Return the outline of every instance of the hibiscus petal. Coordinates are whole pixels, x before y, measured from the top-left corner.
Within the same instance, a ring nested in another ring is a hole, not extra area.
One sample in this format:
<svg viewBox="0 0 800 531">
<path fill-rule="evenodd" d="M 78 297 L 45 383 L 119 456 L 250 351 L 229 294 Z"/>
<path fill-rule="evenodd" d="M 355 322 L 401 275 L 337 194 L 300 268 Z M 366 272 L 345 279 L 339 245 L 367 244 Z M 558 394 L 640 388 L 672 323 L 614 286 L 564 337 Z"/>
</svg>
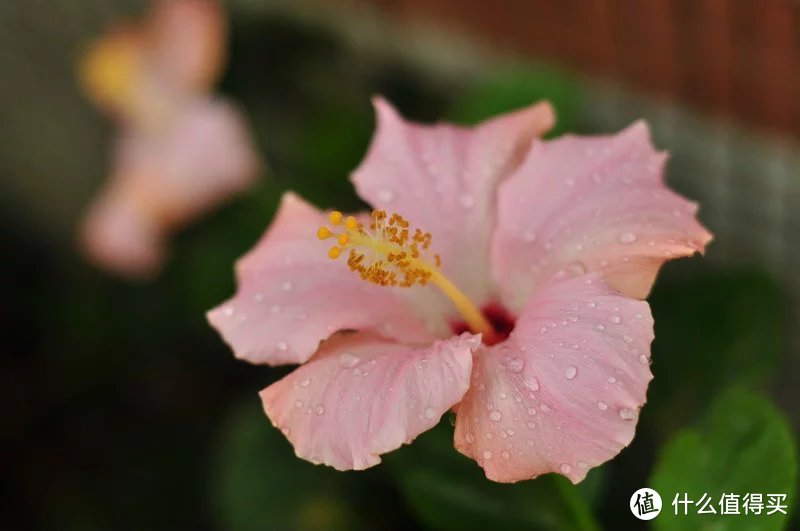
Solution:
<svg viewBox="0 0 800 531">
<path fill-rule="evenodd" d="M 337 331 L 347 329 L 375 329 L 387 337 L 413 341 L 429 342 L 432 337 L 423 324 L 397 296 L 399 289 L 387 288 L 363 281 L 359 275 L 349 270 L 345 260 L 331 260 L 326 256 L 330 244 L 316 239 L 317 228 L 329 222 L 325 215 L 292 193 L 286 193 L 271 226 L 254 248 L 237 263 L 238 291 L 232 299 L 209 312 L 208 319 L 232 347 L 237 357 L 255 363 L 280 364 L 305 362 L 312 356 L 321 341 Z"/>
<path fill-rule="evenodd" d="M 455 432 L 455 444 L 459 451 L 477 460 L 490 480 L 513 482 L 552 472 L 563 474 L 575 483 L 581 481 L 589 469 L 610 459 L 631 442 L 634 435 L 639 409 L 645 402 L 647 385 L 651 379 L 649 350 L 653 335 L 653 323 L 647 303 L 621 296 L 605 284 L 599 275 L 595 273 L 565 280 L 556 278 L 544 286 L 529 300 L 507 342 L 476 352 L 470 389 L 459 406 Z"/>
<path fill-rule="evenodd" d="M 461 399 L 467 389 L 472 362 L 472 352 L 480 343 L 479 337 L 468 334 L 437 342 L 426 348 L 414 348 L 362 333 L 336 336 L 323 343 L 318 353 L 307 363 L 261 392 L 264 409 L 274 425 L 282 430 L 294 447 L 297 455 L 312 462 L 325 464 L 340 470 L 360 470 L 379 464 L 381 455 L 410 442 L 420 434 L 436 425 L 442 415 Z"/>
<path fill-rule="evenodd" d="M 554 123 L 554 112 L 548 103 L 540 103 L 519 111 L 498 117 L 472 128 L 444 124 L 424 125 L 407 122 L 384 99 L 376 98 L 374 102 L 377 115 L 376 131 L 365 159 L 351 176 L 359 195 L 376 208 L 401 214 L 415 226 L 432 233 L 433 239 L 432 249 L 441 256 L 444 273 L 475 302 L 485 301 L 490 293 L 488 252 L 494 214 L 496 186 L 518 166 L 528 149 L 533 138 L 547 131 Z M 440 315 L 453 307 L 436 292 L 430 289 L 427 298 L 418 297 L 420 306 L 432 315 Z"/>
<path fill-rule="evenodd" d="M 617 135 L 597 137 L 581 137 L 569 135 L 553 141 L 535 142 L 528 157 L 514 174 L 499 187 L 498 204 L 498 222 L 491 248 L 492 272 L 507 305 L 514 310 L 521 308 L 534 289 L 560 270 L 576 272 L 600 271 L 611 285 L 626 294 L 638 298 L 646 297 L 662 263 L 670 259 L 702 252 L 712 236 L 696 219 L 697 205 L 669 190 L 663 182 L 663 167 L 666 156 L 653 150 L 646 125 L 640 121 Z"/>
<path fill-rule="evenodd" d="M 164 80 L 182 90 L 202 92 L 210 90 L 220 73 L 224 62 L 226 34 L 225 19 L 221 5 L 215 0 L 162 0 L 155 5 L 150 15 L 147 26 L 152 65 Z"/>
</svg>

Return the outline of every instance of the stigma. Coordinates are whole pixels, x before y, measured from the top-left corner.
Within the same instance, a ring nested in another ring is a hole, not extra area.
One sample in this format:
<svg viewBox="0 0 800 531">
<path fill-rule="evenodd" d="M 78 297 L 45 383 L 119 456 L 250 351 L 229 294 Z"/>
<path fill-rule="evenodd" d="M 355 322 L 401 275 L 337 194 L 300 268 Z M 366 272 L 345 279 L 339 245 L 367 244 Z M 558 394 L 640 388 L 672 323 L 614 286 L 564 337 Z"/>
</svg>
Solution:
<svg viewBox="0 0 800 531">
<path fill-rule="evenodd" d="M 341 212 L 335 211 L 330 213 L 329 220 L 334 229 L 322 225 L 317 232 L 319 240 L 334 239 L 337 243 L 328 250 L 328 257 L 335 260 L 346 254 L 348 267 L 367 281 L 383 286 L 410 287 L 416 285 L 426 285 L 438 271 L 442 261 L 438 254 L 430 253 L 431 235 L 419 228 L 411 229 L 409 222 L 400 215 L 395 213 L 388 215 L 384 210 L 373 210 L 368 227 L 361 223 L 353 216 L 344 216 Z"/>
</svg>

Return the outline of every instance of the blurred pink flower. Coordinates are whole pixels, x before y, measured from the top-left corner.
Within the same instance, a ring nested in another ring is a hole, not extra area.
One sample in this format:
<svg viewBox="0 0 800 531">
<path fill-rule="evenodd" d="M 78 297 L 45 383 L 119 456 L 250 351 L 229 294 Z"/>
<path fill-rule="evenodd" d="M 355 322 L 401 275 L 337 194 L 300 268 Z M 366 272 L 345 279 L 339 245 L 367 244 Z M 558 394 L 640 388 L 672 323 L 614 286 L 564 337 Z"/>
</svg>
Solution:
<svg viewBox="0 0 800 531">
<path fill-rule="evenodd" d="M 694 218 L 698 206 L 667 189 L 662 178 L 665 155 L 652 149 L 646 125 L 638 122 L 617 135 L 591 137 L 567 136 L 547 142 L 537 138 L 554 124 L 553 110 L 546 102 L 493 119 L 471 129 L 448 125 L 423 126 L 404 121 L 388 103 L 377 99 L 377 130 L 368 154 L 352 178 L 359 195 L 377 209 L 370 215 L 324 214 L 292 194 L 286 194 L 271 227 L 253 249 L 237 263 L 238 292 L 232 299 L 209 312 L 208 318 L 242 360 L 273 365 L 301 362 L 301 367 L 260 392 L 266 414 L 293 444 L 298 457 L 342 469 L 364 469 L 380 462 L 380 457 L 434 426 L 451 407 L 456 411 L 455 447 L 477 461 L 492 481 L 512 482 L 555 471 L 578 483 L 590 469 L 610 459 L 631 442 L 649 381 L 653 321 L 645 297 L 662 262 L 702 251 L 712 237 Z M 336 240 L 326 254 L 324 243 L 310 237 L 315 230 L 319 240 Z M 431 232 L 411 228 L 409 220 Z"/>
<path fill-rule="evenodd" d="M 114 28 L 89 47 L 80 66 L 80 78 L 86 94 L 117 121 L 120 130 L 113 155 L 110 178 L 88 210 L 82 230 L 82 238 L 86 252 L 98 265 L 127 276 L 149 276 L 157 272 L 165 259 L 167 238 L 170 232 L 192 221 L 230 196 L 248 188 L 254 181 L 260 166 L 242 118 L 231 104 L 209 94 L 222 68 L 225 52 L 225 25 L 220 5 L 215 0 L 162 0 L 155 3 L 143 21 Z"/>
</svg>

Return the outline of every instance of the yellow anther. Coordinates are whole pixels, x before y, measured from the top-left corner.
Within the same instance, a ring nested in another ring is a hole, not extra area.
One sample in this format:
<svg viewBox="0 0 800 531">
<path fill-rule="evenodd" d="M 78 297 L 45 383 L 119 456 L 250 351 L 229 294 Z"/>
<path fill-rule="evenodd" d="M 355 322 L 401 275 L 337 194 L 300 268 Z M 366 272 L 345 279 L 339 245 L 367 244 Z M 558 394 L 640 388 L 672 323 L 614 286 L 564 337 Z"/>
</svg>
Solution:
<svg viewBox="0 0 800 531">
<path fill-rule="evenodd" d="M 342 233 L 331 232 L 327 227 L 319 228 L 317 234 L 320 239 L 335 237 L 339 245 L 329 249 L 328 257 L 336 260 L 345 249 L 349 249 L 348 267 L 363 279 L 382 286 L 410 287 L 416 285 L 434 284 L 450 298 L 469 326 L 475 333 L 494 334 L 491 325 L 466 295 L 441 272 L 441 257 L 430 252 L 431 234 L 418 229 L 410 229 L 408 221 L 398 214 L 387 215 L 386 211 L 374 210 L 369 228 L 363 227 L 352 215 L 344 219 L 342 213 L 337 211 L 331 212 L 329 218 L 334 227 L 344 222 Z"/>
</svg>

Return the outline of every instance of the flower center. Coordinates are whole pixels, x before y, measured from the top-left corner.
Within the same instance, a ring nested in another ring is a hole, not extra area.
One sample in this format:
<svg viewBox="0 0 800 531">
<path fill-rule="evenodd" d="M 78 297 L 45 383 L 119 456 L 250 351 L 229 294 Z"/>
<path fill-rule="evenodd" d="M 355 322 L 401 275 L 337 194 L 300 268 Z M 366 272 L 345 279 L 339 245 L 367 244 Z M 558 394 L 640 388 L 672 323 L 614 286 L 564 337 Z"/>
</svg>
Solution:
<svg viewBox="0 0 800 531">
<path fill-rule="evenodd" d="M 463 318 L 470 331 L 483 334 L 484 343 L 497 335 L 491 323 L 466 295 L 441 272 L 441 256 L 430 251 L 431 235 L 417 228 L 412 230 L 406 220 L 398 214 L 387 215 L 386 211 L 376 210 L 372 212 L 370 225 L 366 227 L 352 216 L 344 217 L 341 212 L 335 211 L 328 216 L 333 227 L 341 227 L 341 232 L 334 232 L 326 226 L 320 227 L 317 232 L 318 239 L 336 239 L 337 244 L 329 249 L 328 256 L 332 259 L 336 259 L 349 249 L 347 261 L 349 268 L 360 275 L 362 279 L 382 286 L 405 287 L 432 284 L 438 287 L 453 303 Z"/>
</svg>

